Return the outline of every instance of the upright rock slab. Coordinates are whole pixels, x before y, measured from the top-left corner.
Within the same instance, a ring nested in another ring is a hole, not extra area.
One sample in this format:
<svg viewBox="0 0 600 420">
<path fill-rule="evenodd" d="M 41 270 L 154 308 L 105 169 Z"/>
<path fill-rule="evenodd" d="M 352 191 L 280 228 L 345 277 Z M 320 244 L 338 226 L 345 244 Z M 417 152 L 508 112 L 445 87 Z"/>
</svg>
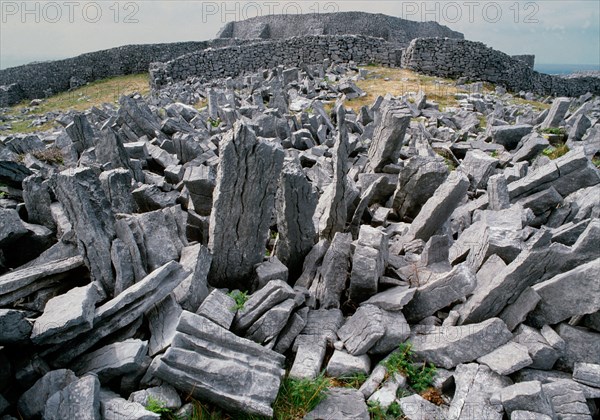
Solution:
<svg viewBox="0 0 600 420">
<path fill-rule="evenodd" d="M 275 253 L 278 259 L 288 267 L 290 278 L 295 279 L 301 274 L 303 261 L 314 245 L 316 234 L 312 220 L 318 200 L 317 196 L 310 183 L 303 172 L 301 166 L 295 161 L 289 161 L 283 168 L 279 182 L 279 186 L 276 198 L 277 224 L 279 235 Z"/>
<path fill-rule="evenodd" d="M 255 134 L 248 126 L 238 123 L 221 144 L 220 160 L 213 200 L 213 208 L 210 219 L 209 248 L 214 254 L 208 281 L 215 287 L 230 287 L 244 282 L 252 274 L 255 264 L 261 262 L 264 255 L 277 185 L 273 180 L 278 178 L 282 167 L 284 155 L 283 151 L 279 146 L 258 140 Z"/>
<path fill-rule="evenodd" d="M 114 215 L 97 175 L 89 168 L 81 167 L 74 169 L 69 169 L 59 173 L 56 179 L 55 192 L 58 199 L 62 205 L 77 236 L 78 246 L 90 271 L 92 280 L 99 282 L 110 295 L 114 289 L 114 278 L 111 260 L 111 244 L 115 236 Z"/>
<path fill-rule="evenodd" d="M 182 391 L 195 397 L 208 400 L 228 410 L 238 411 L 272 417 L 273 413 L 271 406 L 277 395 L 284 373 L 283 366 L 285 357 L 248 340 L 239 337 L 203 317 L 184 311 L 181 316 L 173 343 L 158 363 L 155 375 Z"/>
<path fill-rule="evenodd" d="M 412 116 L 408 108 L 399 106 L 390 105 L 385 107 L 376 115 L 375 130 L 371 144 L 368 153 L 368 162 L 366 170 L 369 172 L 380 172 L 383 167 L 390 163 L 396 163 L 408 127 Z"/>
<path fill-rule="evenodd" d="M 62 390 L 50 396 L 46 403 L 43 418 L 48 420 L 79 419 L 100 420 L 100 402 L 99 398 L 100 390 L 100 384 L 98 378 L 94 375 L 88 375 L 70 384 Z"/>
<path fill-rule="evenodd" d="M 559 97 L 554 100 L 548 114 L 543 122 L 542 121 L 541 127 L 542 129 L 553 128 L 558 128 L 562 121 L 565 117 L 571 103 L 571 99 L 564 97 Z"/>
</svg>

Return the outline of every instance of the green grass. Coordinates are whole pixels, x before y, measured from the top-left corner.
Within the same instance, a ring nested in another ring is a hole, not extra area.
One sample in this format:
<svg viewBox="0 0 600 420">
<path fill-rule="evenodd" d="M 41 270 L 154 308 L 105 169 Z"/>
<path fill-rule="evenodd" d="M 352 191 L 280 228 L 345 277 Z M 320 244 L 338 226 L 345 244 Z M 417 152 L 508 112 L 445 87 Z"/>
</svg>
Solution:
<svg viewBox="0 0 600 420">
<path fill-rule="evenodd" d="M 414 355 L 411 349 L 411 344 L 407 342 L 399 345 L 398 350 L 393 353 L 386 359 L 382 363 L 389 375 L 400 373 L 406 376 L 409 386 L 419 394 L 430 388 L 436 371 L 435 365 L 423 363 L 420 367 L 415 365 L 414 360 Z"/>
<path fill-rule="evenodd" d="M 569 148 L 564 144 L 557 147 L 552 147 L 554 146 L 549 147 L 542 151 L 542 155 L 546 156 L 552 160 L 556 159 L 564 155 L 569 152 Z"/>
<path fill-rule="evenodd" d="M 53 120 L 39 126 L 30 127 L 33 117 L 42 116 L 49 112 L 84 111 L 94 106 L 100 107 L 105 103 L 111 103 L 118 107 L 118 100 L 121 96 L 136 93 L 147 95 L 150 91 L 147 73 L 115 77 L 92 82 L 86 85 L 68 92 L 63 92 L 44 99 L 40 105 L 35 107 L 29 107 L 30 99 L 8 108 L 7 116 L 12 117 L 5 122 L 11 125 L 12 129 L 0 131 L 0 134 L 39 132 L 49 130 L 57 125 Z"/>
<path fill-rule="evenodd" d="M 153 397 L 149 395 L 145 408 L 149 411 L 160 415 L 161 419 L 170 420 L 179 420 L 176 415 L 174 410 L 166 407 L 164 402 Z"/>
<path fill-rule="evenodd" d="M 395 400 L 385 411 L 378 402 L 369 401 L 368 404 L 368 410 L 370 419 L 375 420 L 397 420 L 405 418 L 402 410 L 399 404 Z"/>
<path fill-rule="evenodd" d="M 600 157 L 595 157 L 592 159 L 592 163 L 595 164 L 593 165 L 600 169 Z"/>
<path fill-rule="evenodd" d="M 227 294 L 229 296 L 234 299 L 235 303 L 235 305 L 231 308 L 231 311 L 236 311 L 241 310 L 243 309 L 245 304 L 249 298 L 248 293 L 249 292 L 243 291 L 235 290 Z"/>
<path fill-rule="evenodd" d="M 209 118 L 207 122 L 213 127 L 215 128 L 219 127 L 219 126 L 221 123 L 222 122 L 220 118 L 215 119 Z"/>
<path fill-rule="evenodd" d="M 326 396 L 326 392 L 331 384 L 330 380 L 322 374 L 313 380 L 307 379 L 294 379 L 287 377 L 282 383 L 277 397 L 273 406 L 274 412 L 274 418 L 278 420 L 293 420 L 303 418 L 306 414 L 314 409 Z"/>
<path fill-rule="evenodd" d="M 565 135 L 566 133 L 565 129 L 563 128 L 559 128 L 551 127 L 549 128 L 542 129 L 541 128 L 540 133 L 546 134 L 561 135 Z"/>
<path fill-rule="evenodd" d="M 368 375 L 361 373 L 355 373 L 353 374 L 336 378 L 330 378 L 330 379 L 334 386 L 341 387 L 355 388 L 357 389 L 361 387 L 363 383 L 368 379 Z"/>
</svg>

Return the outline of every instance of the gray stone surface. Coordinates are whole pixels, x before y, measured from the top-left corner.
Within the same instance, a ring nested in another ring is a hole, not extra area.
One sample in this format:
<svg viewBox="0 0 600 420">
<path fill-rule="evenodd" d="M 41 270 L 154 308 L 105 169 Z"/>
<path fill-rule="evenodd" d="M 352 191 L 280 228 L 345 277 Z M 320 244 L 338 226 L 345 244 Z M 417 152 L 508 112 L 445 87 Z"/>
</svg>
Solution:
<svg viewBox="0 0 600 420">
<path fill-rule="evenodd" d="M 196 313 L 212 321 L 218 325 L 228 330 L 233 322 L 236 312 L 237 312 L 235 300 L 230 296 L 218 289 L 214 289 L 202 303 Z"/>
<path fill-rule="evenodd" d="M 531 133 L 533 127 L 530 125 L 504 125 L 500 126 L 495 126 L 490 129 L 493 142 L 503 145 L 507 150 L 511 150 L 515 149 L 523 137 Z"/>
<path fill-rule="evenodd" d="M 402 220 L 407 218 L 411 220 L 416 217 L 422 207 L 433 195 L 436 189 L 444 182 L 448 175 L 449 171 L 443 159 L 437 157 L 415 156 L 407 160 L 400 172 L 396 189 L 392 201 L 392 207 L 396 215 Z"/>
<path fill-rule="evenodd" d="M 477 280 L 474 272 L 465 264 L 460 264 L 451 271 L 443 275 L 439 278 L 428 283 L 423 286 L 418 287 L 414 296 L 404 309 L 408 321 L 412 323 L 417 322 L 443 308 L 467 296 L 475 289 Z"/>
<path fill-rule="evenodd" d="M 354 315 L 351 316 L 337 332 L 338 337 L 344 342 L 344 346 L 350 354 L 356 356 L 364 354 L 372 348 L 385 334 L 385 329 L 383 323 L 383 316 L 382 312 L 378 307 L 371 305 L 363 305 L 358 308 Z"/>
<path fill-rule="evenodd" d="M 526 410 L 514 410 L 510 416 L 510 420 L 550 420 L 553 418 L 548 415 Z"/>
<path fill-rule="evenodd" d="M 164 299 L 149 310 L 146 314 L 150 336 L 148 343 L 148 352 L 149 356 L 153 356 L 165 350 L 170 345 L 175 334 L 175 329 L 182 310 L 181 306 L 176 301 L 171 293 Z"/>
<path fill-rule="evenodd" d="M 268 416 L 272 416 L 273 412 L 271 405 L 277 396 L 280 382 L 284 374 L 283 366 L 284 360 L 283 356 L 248 340 L 238 337 L 207 319 L 197 315 L 183 311 L 173 343 L 159 362 L 155 375 L 184 392 L 212 402 L 226 409 Z"/>
<path fill-rule="evenodd" d="M 509 341 L 512 337 L 505 324 L 499 318 L 491 318 L 481 323 L 462 326 L 444 327 L 425 325 L 419 325 L 413 326 L 410 339 L 414 353 L 421 360 L 425 360 L 447 369 L 453 368 L 459 364 L 472 361 L 494 350 Z"/>
<path fill-rule="evenodd" d="M 377 404 L 381 407 L 383 411 L 387 411 L 390 405 L 395 402 L 398 389 L 406 387 L 407 379 L 401 373 L 394 373 L 383 383 L 381 387 L 368 398 L 368 403 Z"/>
<path fill-rule="evenodd" d="M 533 362 L 528 352 L 528 348 L 524 345 L 512 341 L 477 359 L 479 363 L 489 366 L 492 370 L 500 375 L 507 376 L 525 367 L 530 366 Z"/>
<path fill-rule="evenodd" d="M 55 297 L 49 300 L 44 309 L 44 313 L 39 317 L 35 321 L 31 335 L 32 340 L 36 345 L 55 344 L 63 342 L 92 329 L 96 303 L 101 297 L 98 291 L 96 284 L 90 283 L 89 285 L 71 289 L 66 294 Z"/>
<path fill-rule="evenodd" d="M 366 169 L 367 172 L 381 172 L 384 166 L 391 163 L 396 163 L 399 157 L 399 153 L 403 143 L 405 134 L 410 122 L 411 114 L 408 108 L 390 104 L 380 109 L 375 116 L 375 129 L 372 141 L 368 151 L 368 163 Z"/>
<path fill-rule="evenodd" d="M 426 400 L 418 394 L 414 394 L 407 397 L 399 398 L 398 402 L 405 416 L 406 416 L 412 420 L 441 420 L 446 418 L 445 412 L 441 408 Z"/>
<path fill-rule="evenodd" d="M 397 348 L 399 344 L 404 342 L 410 335 L 410 327 L 402 312 L 395 312 L 384 310 L 382 308 L 382 324 L 384 328 L 384 334 L 369 351 L 372 354 L 386 354 Z"/>
<path fill-rule="evenodd" d="M 363 394 L 365 398 L 369 398 L 379 387 L 384 380 L 387 374 L 387 369 L 381 364 L 377 364 L 369 376 L 359 389 L 359 391 Z"/>
<path fill-rule="evenodd" d="M 417 239 L 427 240 L 437 232 L 448 219 L 454 210 L 465 196 L 469 185 L 468 178 L 463 174 L 455 171 L 450 174 L 444 183 L 437 188 L 433 195 L 423 206 L 411 225 L 408 235 L 410 238 Z"/>
<path fill-rule="evenodd" d="M 503 408 L 501 404 L 493 398 L 502 388 L 513 384 L 511 380 L 492 371 L 489 367 L 475 363 L 461 364 L 457 366 L 454 372 L 454 378 L 456 386 L 456 390 L 448 411 L 448 420 L 456 420 L 468 417 L 495 420 L 501 420 L 503 417 Z"/>
<path fill-rule="evenodd" d="M 44 182 L 44 178 L 40 175 L 31 175 L 23 180 L 22 186 L 23 188 L 23 198 L 27 211 L 28 219 L 30 223 L 34 223 L 42 225 L 50 229 L 54 229 L 56 226 L 51 214 L 50 205 L 52 201 L 50 194 L 50 190 L 48 186 L 48 182 Z"/>
<path fill-rule="evenodd" d="M 286 325 L 277 338 L 277 342 L 273 349 L 279 353 L 283 354 L 289 349 L 295 339 L 299 335 L 306 325 L 309 308 L 304 308 L 292 314 Z"/>
<path fill-rule="evenodd" d="M 600 339 L 600 334 L 588 330 L 584 328 L 573 327 L 563 323 L 558 326 L 556 330 L 560 337 L 565 341 L 566 345 L 564 353 L 559 360 L 559 365 L 572 370 L 576 362 L 580 362 L 585 363 L 600 364 L 600 352 L 598 352 L 598 343 Z"/>
<path fill-rule="evenodd" d="M 301 275 L 304 258 L 311 250 L 315 241 L 316 233 L 312 220 L 318 200 L 317 194 L 303 172 L 297 161 L 286 161 L 280 177 L 278 190 L 276 196 L 277 226 L 279 234 L 275 254 L 280 261 L 288 267 L 292 280 Z"/>
<path fill-rule="evenodd" d="M 289 373 L 289 377 L 299 379 L 315 379 L 321 371 L 321 367 L 324 361 L 327 344 L 327 338 L 323 335 L 299 335 L 296 339 L 294 346 L 296 353 L 292 367 Z"/>
<path fill-rule="evenodd" d="M 270 309 L 251 325 L 246 332 L 246 338 L 263 345 L 271 344 L 271 346 L 275 345 L 274 341 L 287 323 L 292 311 L 296 305 L 294 299 L 287 299 Z"/>
<path fill-rule="evenodd" d="M 552 346 L 539 331 L 526 325 L 521 325 L 515 333 L 513 341 L 522 345 L 526 346 L 528 352 L 533 362 L 529 367 L 535 369 L 548 370 L 552 369 L 556 361 L 561 354 L 560 350 Z"/>
<path fill-rule="evenodd" d="M 169 385 L 161 385 L 161 386 L 149 388 L 131 393 L 128 400 L 134 402 L 141 404 L 143 406 L 147 406 L 150 399 L 152 399 L 161 403 L 166 407 L 172 409 L 177 409 L 181 407 L 182 403 L 176 389 Z"/>
<path fill-rule="evenodd" d="M 382 309 L 389 311 L 399 311 L 403 309 L 405 305 L 410 302 L 416 292 L 417 288 L 409 288 L 405 286 L 396 286 L 376 294 L 360 305 L 374 305 Z"/>
<path fill-rule="evenodd" d="M 99 397 L 100 401 L 100 407 L 101 417 L 106 420 L 121 420 L 125 419 L 136 420 L 159 420 L 161 416 L 145 409 L 144 405 L 138 403 L 130 402 L 121 397 L 117 394 L 111 391 L 101 389 Z"/>
<path fill-rule="evenodd" d="M 288 279 L 289 271 L 287 267 L 275 256 L 266 261 L 259 264 L 256 267 L 257 288 L 259 289 L 265 286 L 269 281 L 276 280 L 281 280 L 287 283 Z"/>
<path fill-rule="evenodd" d="M 4 247 L 15 241 L 26 234 L 27 230 L 15 209 L 4 209 L 0 209 L 0 246 Z"/>
<path fill-rule="evenodd" d="M 509 415 L 516 410 L 521 410 L 534 411 L 554 418 L 555 414 L 549 399 L 545 394 L 539 381 L 532 381 L 528 382 L 522 382 L 511 385 L 504 388 L 500 391 L 500 399 L 507 414 Z"/>
<path fill-rule="evenodd" d="M 580 383 L 597 388 L 600 388 L 600 364 L 582 363 L 575 363 L 573 371 L 573 379 Z"/>
<path fill-rule="evenodd" d="M 107 293 L 112 293 L 114 289 L 114 278 L 110 254 L 112 241 L 115 237 L 114 216 L 109 202 L 94 171 L 89 168 L 82 167 L 66 170 L 58 174 L 55 187 L 55 192 L 59 202 L 63 205 L 68 218 L 77 236 L 78 246 L 90 271 L 92 280 L 100 282 Z"/>
<path fill-rule="evenodd" d="M 232 132 L 227 135 L 220 147 L 220 160 L 213 200 L 214 200 L 211 216 L 209 238 L 209 248 L 214 254 L 208 281 L 214 286 L 233 286 L 241 282 L 253 271 L 254 265 L 263 260 L 277 184 L 271 180 L 278 177 L 283 163 L 283 150 L 278 146 L 259 140 L 250 128 L 242 124 L 237 124 Z"/>
<path fill-rule="evenodd" d="M 13 309 L 0 309 L 0 345 L 26 344 L 30 336 L 32 329 L 32 324 L 26 319 L 35 313 Z"/>
<path fill-rule="evenodd" d="M 556 324 L 576 315 L 582 315 L 594 312 L 600 309 L 600 283 L 597 278 L 600 271 L 600 259 L 596 259 L 567 272 L 558 275 L 541 283 L 534 285 L 533 290 L 540 296 L 541 301 L 529 315 L 528 320 L 532 325 L 540 327 L 547 324 Z"/>
<path fill-rule="evenodd" d="M 571 103 L 571 99 L 563 97 L 559 97 L 554 100 L 546 118 L 542 123 L 541 126 L 542 129 L 549 128 L 558 128 L 561 124 L 565 117 Z"/>
<path fill-rule="evenodd" d="M 460 166 L 461 170 L 469 177 L 472 189 L 486 189 L 487 187 L 488 180 L 494 173 L 494 171 L 499 162 L 497 159 L 480 150 L 476 149 L 467 153 Z"/>
<path fill-rule="evenodd" d="M 557 418 L 561 419 L 584 420 L 589 420 L 593 418 L 587 405 L 585 396 L 578 385 L 572 381 L 566 380 L 559 380 L 551 383 L 543 384 L 542 387 L 544 393 L 550 401 Z"/>
<path fill-rule="evenodd" d="M 530 135 L 526 136 L 523 140 L 520 148 L 513 154 L 512 161 L 515 162 L 528 161 L 533 159 L 539 155 L 542 151 L 549 147 L 550 143 L 542 136 L 536 132 L 532 132 Z"/>
<path fill-rule="evenodd" d="M 306 325 L 302 331 L 301 335 L 316 337 L 317 336 L 324 336 L 329 344 L 333 344 L 338 339 L 337 332 L 344 322 L 344 318 L 340 309 L 331 309 L 327 310 L 323 309 L 311 310 L 308 312 Z"/>
<path fill-rule="evenodd" d="M 340 301 L 346 285 L 346 281 L 350 267 L 351 247 L 352 238 L 350 233 L 336 233 L 325 255 L 319 272 L 319 276 L 313 283 L 310 289 L 318 300 L 321 308 L 327 309 L 340 307 Z"/>
<path fill-rule="evenodd" d="M 131 193 L 132 189 L 132 176 L 129 170 L 122 168 L 102 172 L 99 177 L 103 189 L 107 199 L 111 204 L 112 209 L 114 213 L 132 213 L 137 209 Z"/>
<path fill-rule="evenodd" d="M 489 200 L 488 209 L 496 211 L 504 209 L 509 207 L 510 203 L 510 199 L 507 186 L 507 182 L 505 176 L 501 175 L 492 175 L 488 180 L 487 191 Z"/>
<path fill-rule="evenodd" d="M 41 378 L 28 390 L 21 395 L 18 402 L 18 409 L 22 416 L 26 418 L 40 417 L 43 413 L 47 399 L 55 393 L 60 391 L 70 384 L 78 379 L 72 371 L 67 369 L 60 369 L 48 372 Z"/>
<path fill-rule="evenodd" d="M 62 259 L 13 271 L 0 276 L 0 305 L 3 306 L 29 295 L 43 288 L 59 284 L 63 278 L 73 271 L 83 266 L 84 261 L 81 256 Z"/>
<path fill-rule="evenodd" d="M 164 299 L 182 281 L 186 274 L 180 264 L 172 261 L 151 273 L 141 281 L 137 283 L 96 309 L 93 322 L 94 327 L 91 331 L 81 334 L 73 339 L 57 345 L 46 352 L 53 360 L 54 364 L 58 366 L 66 364 L 92 347 L 102 339 L 133 323 L 152 307 Z"/>
<path fill-rule="evenodd" d="M 506 323 L 508 328 L 512 331 L 527 318 L 527 315 L 536 308 L 541 299 L 538 293 L 533 288 L 529 287 L 523 291 L 515 301 L 507 306 L 498 316 Z"/>
<path fill-rule="evenodd" d="M 120 342 L 110 344 L 90 353 L 88 353 L 75 361 L 72 366 L 76 374 L 80 376 L 90 373 L 97 375 L 99 380 L 103 383 L 107 382 L 114 378 L 134 371 L 142 362 L 147 353 L 148 347 L 148 342 L 137 339 L 131 339 Z"/>
<path fill-rule="evenodd" d="M 209 216 L 212 208 L 212 201 L 213 193 L 216 183 L 216 175 L 213 169 L 207 166 L 201 165 L 203 166 L 188 167 L 185 171 L 183 181 L 190 194 L 190 199 L 193 204 L 193 208 L 195 212 L 203 216 Z"/>
<path fill-rule="evenodd" d="M 198 244 L 182 248 L 180 262 L 185 269 L 192 273 L 173 291 L 179 304 L 185 309 L 192 312 L 196 312 L 209 294 L 207 278 L 212 260 L 212 256 L 209 250 L 204 245 Z"/>
<path fill-rule="evenodd" d="M 335 350 L 328 363 L 326 369 L 327 375 L 338 378 L 351 376 L 354 374 L 361 373 L 367 375 L 370 373 L 371 362 L 369 356 L 365 355 L 358 356 L 354 356 L 340 350 Z"/>
<path fill-rule="evenodd" d="M 86 375 L 80 379 L 72 382 L 63 389 L 50 396 L 46 401 L 43 418 L 50 420 L 60 420 L 68 418 L 76 418 L 96 420 L 100 420 L 100 402 L 99 398 L 100 390 L 100 384 L 96 375 Z"/>
<path fill-rule="evenodd" d="M 295 296 L 293 289 L 286 283 L 280 280 L 275 280 L 267 283 L 266 286 L 251 295 L 244 305 L 244 307 L 237 312 L 234 320 L 233 331 L 238 332 L 244 332 L 253 324 L 265 313 L 276 305 L 288 299 L 293 299 Z"/>
<path fill-rule="evenodd" d="M 363 395 L 357 390 L 349 388 L 330 388 L 324 400 L 317 405 L 314 410 L 308 413 L 304 418 L 306 420 L 331 419 L 342 419 L 365 420 L 369 420 L 369 415 Z"/>
<path fill-rule="evenodd" d="M 330 240 L 334 239 L 335 234 L 344 230 L 346 224 L 347 212 L 347 206 L 346 201 L 349 188 L 348 182 L 346 178 L 348 171 L 348 163 L 349 147 L 348 130 L 345 120 L 345 111 L 342 105 L 338 110 L 337 116 L 338 124 L 338 132 L 332 153 L 333 157 L 333 178 L 332 182 L 326 191 L 321 196 L 318 203 L 315 215 L 317 219 L 316 225 L 320 238 Z"/>
</svg>

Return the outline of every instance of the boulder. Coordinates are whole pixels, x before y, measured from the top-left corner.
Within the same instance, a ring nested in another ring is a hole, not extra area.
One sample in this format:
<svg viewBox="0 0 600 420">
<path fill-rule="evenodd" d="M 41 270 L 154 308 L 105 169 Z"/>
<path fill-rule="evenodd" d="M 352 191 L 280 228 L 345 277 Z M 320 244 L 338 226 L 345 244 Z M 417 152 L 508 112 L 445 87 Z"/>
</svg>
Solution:
<svg viewBox="0 0 600 420">
<path fill-rule="evenodd" d="M 18 403 L 18 407 L 19 411 L 24 418 L 36 418 L 41 416 L 44 412 L 45 404 L 49 397 L 67 387 L 69 384 L 78 380 L 77 376 L 70 370 L 65 369 L 53 370 L 47 373 L 41 378 L 29 389 L 20 396 Z"/>
<path fill-rule="evenodd" d="M 100 384 L 98 378 L 94 375 L 87 375 L 73 382 L 72 382 L 64 388 L 50 396 L 46 401 L 43 418 L 50 420 L 59 420 L 69 418 L 76 418 L 96 420 L 100 420 L 100 401 L 99 397 L 100 391 Z"/>
<path fill-rule="evenodd" d="M 304 417 L 305 420 L 332 419 L 365 420 L 369 420 L 369 413 L 363 395 L 357 390 L 350 388 L 330 388 L 324 400 L 319 403 L 315 408 Z"/>
</svg>

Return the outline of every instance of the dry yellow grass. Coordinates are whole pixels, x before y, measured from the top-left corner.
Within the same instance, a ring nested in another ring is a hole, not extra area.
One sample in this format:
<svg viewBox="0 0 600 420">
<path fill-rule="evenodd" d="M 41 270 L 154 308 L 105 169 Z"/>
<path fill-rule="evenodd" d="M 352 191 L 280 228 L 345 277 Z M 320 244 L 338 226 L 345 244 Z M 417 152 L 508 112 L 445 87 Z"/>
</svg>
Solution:
<svg viewBox="0 0 600 420">
<path fill-rule="evenodd" d="M 466 92 L 457 88 L 453 80 L 419 74 L 413 71 L 406 69 L 373 66 L 363 67 L 368 70 L 368 74 L 366 78 L 357 82 L 357 86 L 367 93 L 365 96 L 347 101 L 345 105 L 355 111 L 359 111 L 362 106 L 371 106 L 378 96 L 384 96 L 389 93 L 395 96 L 417 94 L 420 90 L 424 91 L 428 99 L 439 103 L 441 108 L 458 104 L 455 98 L 455 93 Z M 489 90 L 488 85 L 483 88 Z"/>
<path fill-rule="evenodd" d="M 52 121 L 38 127 L 28 127 L 32 120 L 21 118 L 28 115 L 43 115 L 49 112 L 64 112 L 69 110 L 84 111 L 94 106 L 100 106 L 105 103 L 117 103 L 120 96 L 136 92 L 146 96 L 150 90 L 147 74 L 138 74 L 117 77 L 96 81 L 68 92 L 63 92 L 45 99 L 39 106 L 32 108 L 28 105 L 31 101 L 27 100 L 10 108 L 8 114 L 17 117 L 9 123 L 13 126 L 9 133 L 23 133 L 46 130 L 54 126 Z M 26 112 L 25 108 L 31 108 L 30 113 Z"/>
</svg>

